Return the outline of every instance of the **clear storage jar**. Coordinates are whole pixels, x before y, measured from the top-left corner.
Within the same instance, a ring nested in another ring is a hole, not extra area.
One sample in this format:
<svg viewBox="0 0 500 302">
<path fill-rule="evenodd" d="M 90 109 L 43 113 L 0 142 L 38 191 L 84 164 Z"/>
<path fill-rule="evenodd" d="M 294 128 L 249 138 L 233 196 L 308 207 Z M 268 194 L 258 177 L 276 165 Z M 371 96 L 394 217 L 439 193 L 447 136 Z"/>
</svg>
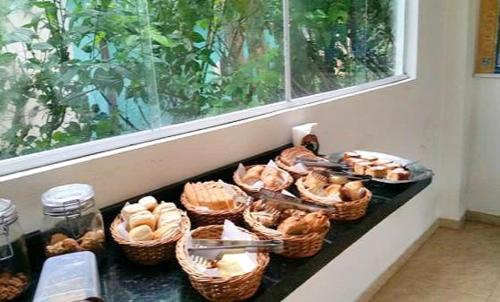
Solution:
<svg viewBox="0 0 500 302">
<path fill-rule="evenodd" d="M 53 188 L 44 193 L 41 199 L 43 207 L 44 218 L 41 231 L 44 239 L 45 249 L 47 257 L 81 251 L 89 251 L 94 252 L 98 257 L 105 249 L 105 236 L 102 215 L 96 207 L 94 198 L 95 194 L 92 186 L 85 184 L 70 184 Z"/>
<path fill-rule="evenodd" d="M 26 245 L 24 237 L 24 233 L 18 221 L 18 215 L 15 207 L 10 200 L 0 199 L 0 301 L 12 301 L 21 295 L 28 288 L 30 277 L 30 268 Z"/>
</svg>

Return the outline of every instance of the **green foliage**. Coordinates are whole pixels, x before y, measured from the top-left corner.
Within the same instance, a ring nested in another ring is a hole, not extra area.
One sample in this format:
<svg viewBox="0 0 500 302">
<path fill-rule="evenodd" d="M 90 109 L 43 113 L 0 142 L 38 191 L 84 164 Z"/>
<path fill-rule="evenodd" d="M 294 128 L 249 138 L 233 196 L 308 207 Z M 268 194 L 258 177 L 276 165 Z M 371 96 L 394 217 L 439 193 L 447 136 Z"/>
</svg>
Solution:
<svg viewBox="0 0 500 302">
<path fill-rule="evenodd" d="M 26 0 L 20 1 L 0 0 L 0 133 L 0 159 L 187 121 L 278 101 L 284 98 L 283 33 L 282 4 L 280 0 Z M 292 72 L 293 96 L 300 96 L 343 87 L 388 76 L 394 72 L 393 25 L 393 0 L 291 0 Z"/>
</svg>

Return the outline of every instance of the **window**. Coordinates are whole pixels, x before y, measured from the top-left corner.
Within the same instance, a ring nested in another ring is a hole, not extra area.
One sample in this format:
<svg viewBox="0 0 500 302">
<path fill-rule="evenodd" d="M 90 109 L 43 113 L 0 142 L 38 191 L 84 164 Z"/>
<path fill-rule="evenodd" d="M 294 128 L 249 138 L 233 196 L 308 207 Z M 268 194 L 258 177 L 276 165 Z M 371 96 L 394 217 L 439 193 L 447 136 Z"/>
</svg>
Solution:
<svg viewBox="0 0 500 302">
<path fill-rule="evenodd" d="M 403 74 L 404 0 L 104 0 L 0 0 L 0 154 L 1 164 L 38 154 L 41 160 L 28 166 L 56 161 L 214 125 L 292 106 L 320 93 L 326 93 Z M 50 159 L 50 152 L 38 152 L 52 150 L 65 150 Z M 5 174 L 23 167 L 1 170 Z M 93 141 L 82 149 L 78 144 Z"/>
</svg>

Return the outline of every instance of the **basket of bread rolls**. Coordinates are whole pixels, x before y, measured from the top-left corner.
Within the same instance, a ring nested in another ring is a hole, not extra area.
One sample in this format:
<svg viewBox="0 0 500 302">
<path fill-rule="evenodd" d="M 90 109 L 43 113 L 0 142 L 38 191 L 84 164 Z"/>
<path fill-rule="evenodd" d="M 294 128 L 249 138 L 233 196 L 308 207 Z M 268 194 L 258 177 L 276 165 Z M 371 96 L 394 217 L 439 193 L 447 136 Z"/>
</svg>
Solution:
<svg viewBox="0 0 500 302">
<path fill-rule="evenodd" d="M 222 224 L 226 219 L 238 224 L 242 223 L 242 216 L 243 210 L 247 207 L 250 197 L 241 189 L 237 186 L 228 184 L 220 180 L 218 181 L 210 181 L 193 183 L 189 182 L 185 184 L 183 192 L 181 196 L 181 201 L 188 213 L 194 225 L 198 226 Z"/>
<path fill-rule="evenodd" d="M 147 196 L 140 199 L 137 203 L 127 204 L 122 208 L 121 212 L 114 220 L 110 228 L 113 239 L 120 245 L 126 256 L 131 261 L 144 265 L 155 265 L 159 263 L 167 261 L 175 257 L 175 247 L 176 243 L 182 235 L 190 230 L 191 226 L 190 221 L 185 212 L 178 209 L 174 203 L 160 202 L 159 204 L 153 196 Z"/>
<path fill-rule="evenodd" d="M 321 211 L 309 212 L 305 210 L 292 208 L 282 209 L 262 200 L 254 201 L 245 211 L 244 216 L 245 222 L 252 231 L 264 240 L 283 240 L 284 249 L 279 254 L 285 257 L 292 258 L 301 258 L 313 256 L 321 250 L 325 236 L 328 232 L 330 228 L 330 224 L 328 215 Z"/>
<path fill-rule="evenodd" d="M 298 146 L 285 149 L 281 153 L 275 160 L 277 165 L 288 172 L 296 179 L 306 175 L 312 170 L 323 170 L 322 168 L 314 167 L 307 167 L 304 165 L 296 162 L 298 158 L 317 161 L 327 161 L 313 152 L 306 148 L 302 146 Z"/>
<path fill-rule="evenodd" d="M 344 177 L 337 177 L 325 172 L 313 171 L 306 176 L 300 178 L 296 181 L 296 185 L 302 199 L 308 202 L 329 208 L 328 212 L 331 219 L 342 221 L 356 220 L 366 215 L 367 208 L 372 197 L 372 193 L 365 187 L 361 181 L 346 181 Z"/>
<path fill-rule="evenodd" d="M 252 253 L 225 254 L 221 259 L 208 261 L 208 260 L 199 256 L 194 256 L 189 253 L 188 248 L 191 238 L 198 239 L 220 239 L 224 231 L 225 225 L 211 225 L 197 228 L 190 232 L 191 236 L 187 234 L 178 241 L 176 249 L 176 254 L 178 261 L 182 268 L 188 275 L 191 285 L 206 299 L 210 301 L 242 301 L 248 299 L 253 296 L 258 289 L 262 281 L 263 274 L 270 260 L 269 253 L 265 252 Z M 242 228 L 232 226 L 247 236 L 248 240 L 259 240 L 256 235 Z"/>
<path fill-rule="evenodd" d="M 249 194 L 257 193 L 263 188 L 275 191 L 280 191 L 285 189 L 292 185 L 294 180 L 292 176 L 286 171 L 276 166 L 276 164 L 272 161 L 266 165 L 260 165 L 244 166 L 240 164 L 235 172 L 234 171 L 233 178 L 234 182 Z"/>
</svg>

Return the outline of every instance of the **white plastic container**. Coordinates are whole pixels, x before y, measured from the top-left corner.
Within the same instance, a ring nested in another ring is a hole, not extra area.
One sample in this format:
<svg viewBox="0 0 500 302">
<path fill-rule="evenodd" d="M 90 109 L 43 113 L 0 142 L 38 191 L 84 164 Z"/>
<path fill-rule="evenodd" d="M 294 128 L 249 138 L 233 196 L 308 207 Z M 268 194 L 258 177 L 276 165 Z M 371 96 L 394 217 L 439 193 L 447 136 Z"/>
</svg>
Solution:
<svg viewBox="0 0 500 302">
<path fill-rule="evenodd" d="M 101 294 L 99 277 L 96 258 L 92 252 L 86 251 L 51 257 L 45 261 L 36 291 L 35 295 L 34 302 L 69 302 L 86 300 L 97 301 L 102 301 Z"/>
</svg>

